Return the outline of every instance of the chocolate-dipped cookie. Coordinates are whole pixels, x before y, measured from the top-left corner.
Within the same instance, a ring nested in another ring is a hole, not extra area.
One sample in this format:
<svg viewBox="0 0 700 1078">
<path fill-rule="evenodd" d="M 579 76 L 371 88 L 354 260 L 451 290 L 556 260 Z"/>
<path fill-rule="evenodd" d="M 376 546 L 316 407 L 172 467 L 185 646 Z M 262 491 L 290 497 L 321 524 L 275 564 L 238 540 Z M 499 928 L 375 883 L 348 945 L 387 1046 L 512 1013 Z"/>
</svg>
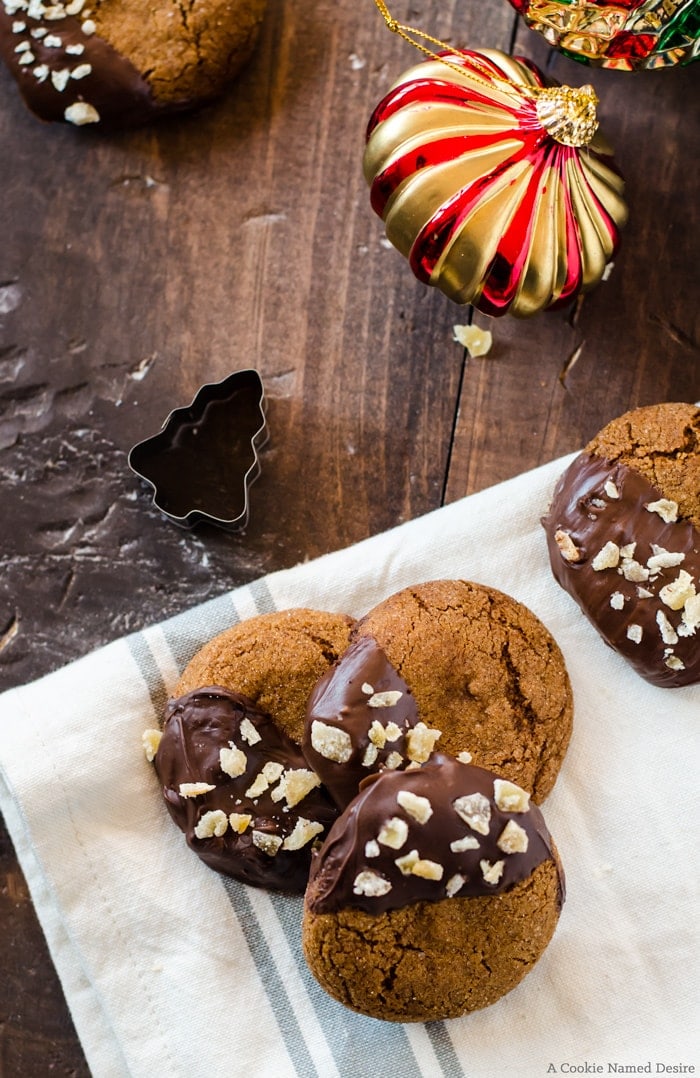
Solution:
<svg viewBox="0 0 700 1078">
<path fill-rule="evenodd" d="M 219 94 L 249 58 L 257 39 L 267 0 L 204 0 L 185 9 L 171 0 L 161 0 L 149 5 L 127 0 L 0 0 L 0 55 L 12 73 L 29 108 L 42 120 L 118 127 L 141 123 L 163 114 L 197 105 Z"/>
<path fill-rule="evenodd" d="M 543 520 L 553 574 L 612 648 L 625 658 L 645 680 L 667 689 L 700 681 L 700 433 L 700 407 L 691 404 L 671 403 L 639 408 L 612 421 L 578 455 L 557 483 L 548 513 Z"/>
<path fill-rule="evenodd" d="M 353 620 L 344 615 L 302 608 L 296 608 L 261 615 L 245 620 L 218 634 L 198 651 L 183 672 L 175 688 L 175 695 L 182 695 L 203 685 L 219 685 L 244 695 L 257 707 L 271 716 L 282 731 L 299 744 L 302 740 L 307 699 L 317 681 L 347 648 Z"/>
<path fill-rule="evenodd" d="M 293 892 L 303 892 L 307 881 L 313 844 L 325 836 L 338 811 L 321 786 L 318 777 L 310 770 L 297 745 L 276 726 L 272 719 L 243 696 L 217 686 L 208 686 L 169 702 L 163 730 L 146 732 L 145 744 L 154 764 L 169 813 L 185 835 L 188 846 L 212 869 L 252 885 Z"/>
<path fill-rule="evenodd" d="M 468 753 L 474 763 L 498 772 L 527 789 L 540 802 L 552 788 L 568 745 L 572 723 L 572 693 L 562 655 L 553 637 L 529 609 L 500 591 L 466 581 L 438 580 L 407 588 L 386 599 L 363 617 L 353 629 L 351 646 L 313 690 L 308 704 L 303 746 L 306 757 L 342 808 L 354 796 L 362 779 L 382 768 L 399 769 L 424 762 L 435 748 L 453 755 Z"/>
<path fill-rule="evenodd" d="M 370 778 L 336 822 L 313 861 L 305 901 L 302 940 L 305 957 L 314 976 L 333 997 L 360 1013 L 392 1021 L 430 1021 L 455 1017 L 489 1005 L 516 986 L 542 954 L 555 930 L 564 896 L 563 870 L 541 813 L 522 788 L 490 772 L 437 753 L 424 765 L 404 772 L 386 771 Z"/>
</svg>

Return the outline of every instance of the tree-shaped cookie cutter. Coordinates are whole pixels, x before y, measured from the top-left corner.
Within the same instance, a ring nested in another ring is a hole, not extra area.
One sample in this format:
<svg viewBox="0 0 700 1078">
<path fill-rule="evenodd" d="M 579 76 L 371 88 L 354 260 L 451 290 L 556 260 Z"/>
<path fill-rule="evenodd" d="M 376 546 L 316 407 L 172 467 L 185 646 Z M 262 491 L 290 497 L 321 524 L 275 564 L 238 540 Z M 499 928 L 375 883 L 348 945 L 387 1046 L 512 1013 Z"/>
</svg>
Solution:
<svg viewBox="0 0 700 1078">
<path fill-rule="evenodd" d="M 128 456 L 129 468 L 153 488 L 153 503 L 168 519 L 187 529 L 203 521 L 234 532 L 247 526 L 249 515 L 249 488 L 260 474 L 259 451 L 268 439 L 263 383 L 259 373 L 252 368 L 235 372 L 220 382 L 202 385 L 188 406 L 175 409 L 168 415 L 159 433 L 134 445 Z"/>
</svg>

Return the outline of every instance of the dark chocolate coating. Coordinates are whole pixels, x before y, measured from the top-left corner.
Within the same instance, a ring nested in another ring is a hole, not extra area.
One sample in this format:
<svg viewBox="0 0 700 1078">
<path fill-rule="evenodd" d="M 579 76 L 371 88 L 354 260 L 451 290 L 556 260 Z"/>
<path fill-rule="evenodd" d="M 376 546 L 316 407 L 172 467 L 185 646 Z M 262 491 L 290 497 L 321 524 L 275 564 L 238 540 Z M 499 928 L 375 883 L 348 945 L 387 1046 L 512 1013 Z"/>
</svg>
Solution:
<svg viewBox="0 0 700 1078">
<path fill-rule="evenodd" d="M 169 813 L 185 835 L 188 845 L 213 869 L 251 885 L 293 892 L 304 892 L 315 838 L 299 849 L 287 850 L 280 846 L 272 856 L 254 843 L 254 832 L 286 839 L 300 818 L 324 825 L 317 837 L 321 841 L 339 813 L 322 787 L 317 786 L 297 804 L 288 808 L 284 799 L 275 800 L 273 796 L 277 781 L 272 781 L 268 789 L 255 798 L 245 795 L 266 763 L 274 760 L 286 769 L 310 770 L 299 748 L 276 726 L 270 716 L 258 710 L 245 696 L 214 686 L 196 690 L 168 703 L 162 737 L 154 761 Z M 202 816 L 211 810 L 252 815 L 251 823 L 241 835 L 228 826 L 222 837 L 197 838 L 194 830 Z M 229 748 L 231 743 L 245 753 L 247 764 L 243 775 L 233 778 L 222 770 L 219 750 Z M 180 784 L 202 782 L 216 788 L 193 798 L 179 794 Z M 247 718 L 262 738 L 253 746 L 241 735 L 241 724 Z"/>
<path fill-rule="evenodd" d="M 689 574 L 700 591 L 700 532 L 687 520 L 666 523 L 658 513 L 645 508 L 665 496 L 638 473 L 623 463 L 612 463 L 584 451 L 572 463 L 556 485 L 548 515 L 543 519 L 552 570 L 557 581 L 574 599 L 608 644 L 625 657 L 642 677 L 659 687 L 676 687 L 700 681 L 700 632 L 683 623 L 683 610 L 672 610 L 659 595 L 660 590 L 676 579 L 681 569 Z M 592 569 L 592 561 L 608 541 L 623 547 L 635 543 L 633 560 L 640 565 L 643 576 L 656 548 L 685 556 L 677 566 L 649 572 L 647 580 L 628 580 L 623 573 L 623 565 L 601 570 Z M 567 533 L 579 553 L 574 561 L 564 557 L 555 539 L 557 532 Z M 667 619 L 678 641 L 664 640 L 657 618 Z M 611 480 L 620 497 L 610 497 L 604 488 Z M 634 642 L 639 629 L 632 629 L 632 639 L 627 634 L 631 625 L 641 628 L 641 640 Z"/>
<path fill-rule="evenodd" d="M 352 907 L 377 914 L 418 902 L 437 902 L 451 896 L 447 885 L 458 873 L 465 879 L 454 893 L 459 898 L 497 894 L 528 878 L 539 864 L 549 859 L 556 861 L 560 875 L 561 901 L 564 897 L 564 880 L 541 811 L 531 802 L 526 812 L 507 812 L 499 808 L 494 798 L 496 774 L 436 752 L 423 766 L 402 772 L 385 771 L 367 780 L 360 792 L 334 824 L 321 850 L 314 857 L 305 901 L 310 911 L 321 914 Z M 476 793 L 487 800 L 491 811 L 487 835 L 473 829 L 456 810 L 454 801 Z M 443 866 L 440 880 L 404 873 L 395 861 L 416 850 L 420 858 Z M 511 819 L 527 833 L 527 851 L 506 853 L 496 843 Z M 421 823 L 396 800 L 403 790 L 428 800 L 433 811 L 426 823 Z M 384 823 L 395 817 L 407 823 L 407 837 L 398 849 L 377 841 Z M 375 873 L 391 886 L 384 894 L 357 894 L 356 880 L 365 872 Z M 495 884 L 485 881 L 482 861 L 492 865 L 502 862 L 502 874 Z M 476 848 L 454 852 L 450 844 L 467 837 L 479 843 Z"/>
<path fill-rule="evenodd" d="M 380 770 L 392 753 L 397 752 L 402 756 L 402 767 L 408 763 L 405 733 L 419 722 L 417 706 L 409 688 L 394 668 L 373 637 L 363 636 L 350 645 L 340 658 L 318 682 L 309 698 L 302 747 L 309 764 L 318 774 L 340 807 L 344 808 L 357 793 L 361 781 Z M 314 749 L 312 742 L 312 726 L 316 721 L 348 733 L 352 744 L 352 754 L 346 762 L 335 762 Z M 376 759 L 370 764 L 362 763 L 371 744 L 369 730 L 375 720 L 384 725 L 393 722 L 402 730 L 401 736 L 378 749 Z M 374 693 L 392 691 L 402 694 L 392 707 L 371 707 L 368 702 L 372 696 L 362 686 L 371 686 Z"/>
<path fill-rule="evenodd" d="M 120 127 L 141 124 L 167 111 L 177 110 L 187 104 L 163 106 L 155 100 L 148 84 L 131 62 L 95 33 L 83 32 L 84 17 L 70 15 L 57 19 L 33 17 L 21 9 L 11 15 L 0 0 L 0 55 L 16 80 L 27 105 L 39 118 L 48 121 L 65 121 L 67 107 L 81 101 L 91 105 L 99 116 L 96 126 Z M 81 78 L 65 77 L 66 72 L 79 71 L 89 64 L 90 72 Z M 43 43 L 54 38 L 61 38 L 61 46 L 48 46 Z M 46 30 L 44 37 L 36 39 L 31 31 Z M 30 63 L 21 61 L 27 54 L 33 58 Z M 66 50 L 83 48 L 77 55 Z M 52 80 L 52 75 L 59 80 L 60 90 Z M 25 28 L 20 30 L 14 28 L 23 24 Z M 17 52 L 17 48 L 23 46 L 25 51 Z"/>
</svg>

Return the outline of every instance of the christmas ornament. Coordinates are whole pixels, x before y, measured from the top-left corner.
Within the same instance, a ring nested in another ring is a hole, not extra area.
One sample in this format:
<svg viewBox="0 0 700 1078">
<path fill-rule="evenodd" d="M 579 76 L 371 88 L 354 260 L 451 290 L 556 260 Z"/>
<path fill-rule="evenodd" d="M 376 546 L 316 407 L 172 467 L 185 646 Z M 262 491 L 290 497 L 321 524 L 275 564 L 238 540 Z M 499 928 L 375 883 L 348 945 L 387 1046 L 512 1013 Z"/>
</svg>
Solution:
<svg viewBox="0 0 700 1078">
<path fill-rule="evenodd" d="M 597 133 L 594 89 L 546 86 L 542 74 L 531 64 L 494 50 L 442 52 L 406 71 L 375 109 L 368 126 L 364 165 L 374 210 L 384 220 L 388 239 L 408 260 L 418 279 L 437 287 L 457 303 L 470 303 L 490 315 L 528 316 L 546 308 L 563 305 L 599 282 L 616 250 L 627 212 L 622 196 L 624 184 L 601 137 Z"/>
<path fill-rule="evenodd" d="M 628 70 L 648 69 L 688 63 L 700 54 L 700 0 L 573 0 L 510 0 L 511 4 L 523 17 L 528 26 L 542 34 L 548 43 L 574 59 L 599 66 Z"/>
</svg>

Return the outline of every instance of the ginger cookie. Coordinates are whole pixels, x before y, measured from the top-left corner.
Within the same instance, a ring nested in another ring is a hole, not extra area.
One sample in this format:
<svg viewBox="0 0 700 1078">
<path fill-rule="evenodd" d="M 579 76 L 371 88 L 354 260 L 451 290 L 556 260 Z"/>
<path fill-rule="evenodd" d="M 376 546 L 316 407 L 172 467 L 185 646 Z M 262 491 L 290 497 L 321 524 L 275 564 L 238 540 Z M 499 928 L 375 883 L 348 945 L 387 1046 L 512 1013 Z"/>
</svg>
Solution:
<svg viewBox="0 0 700 1078">
<path fill-rule="evenodd" d="M 257 616 L 243 621 L 217 635 L 196 653 L 183 672 L 175 689 L 175 695 L 179 696 L 203 686 L 217 685 L 244 695 L 258 709 L 270 715 L 281 731 L 299 745 L 302 740 L 307 699 L 315 684 L 347 647 L 353 620 L 347 616 L 302 608 L 296 608 Z"/>
<path fill-rule="evenodd" d="M 0 54 L 17 82 L 27 105 L 39 118 L 50 121 L 118 127 L 141 123 L 165 113 L 183 110 L 217 96 L 246 63 L 255 47 L 267 0 L 199 0 L 186 8 L 172 0 L 163 0 L 147 5 L 130 0 L 0 0 Z"/>
<path fill-rule="evenodd" d="M 406 771 L 385 771 L 372 777 L 335 823 L 313 862 L 305 899 L 302 936 L 304 954 L 312 973 L 329 994 L 350 1008 L 373 1017 L 397 1022 L 423 1022 L 452 1018 L 490 1005 L 517 985 L 540 957 L 554 933 L 564 897 L 564 874 L 541 813 L 523 789 L 489 771 L 437 753 L 425 765 Z"/>
<path fill-rule="evenodd" d="M 467 752 L 475 764 L 494 770 L 528 790 L 540 802 L 553 786 L 570 739 L 573 707 L 570 683 L 560 649 L 544 625 L 522 604 L 495 589 L 466 581 L 438 580 L 403 589 L 373 608 L 354 627 L 351 647 L 315 687 L 308 703 L 303 751 L 341 808 L 354 796 L 362 779 L 382 768 L 399 769 L 426 761 L 434 749 L 456 756 Z"/>
<path fill-rule="evenodd" d="M 321 787 L 319 778 L 310 770 L 297 745 L 279 729 L 270 717 L 241 695 L 214 685 L 196 690 L 168 703 L 163 731 L 146 731 L 143 742 L 154 764 L 169 814 L 184 833 L 188 845 L 210 868 L 251 885 L 290 892 L 304 892 L 314 843 L 324 837 L 338 813 L 332 801 Z"/>
<path fill-rule="evenodd" d="M 700 430 L 700 407 L 691 404 L 668 403 L 636 409 L 612 421 L 578 455 L 557 483 L 548 513 L 543 520 L 553 574 L 610 646 L 625 658 L 642 677 L 657 686 L 671 688 L 700 681 Z"/>
</svg>

